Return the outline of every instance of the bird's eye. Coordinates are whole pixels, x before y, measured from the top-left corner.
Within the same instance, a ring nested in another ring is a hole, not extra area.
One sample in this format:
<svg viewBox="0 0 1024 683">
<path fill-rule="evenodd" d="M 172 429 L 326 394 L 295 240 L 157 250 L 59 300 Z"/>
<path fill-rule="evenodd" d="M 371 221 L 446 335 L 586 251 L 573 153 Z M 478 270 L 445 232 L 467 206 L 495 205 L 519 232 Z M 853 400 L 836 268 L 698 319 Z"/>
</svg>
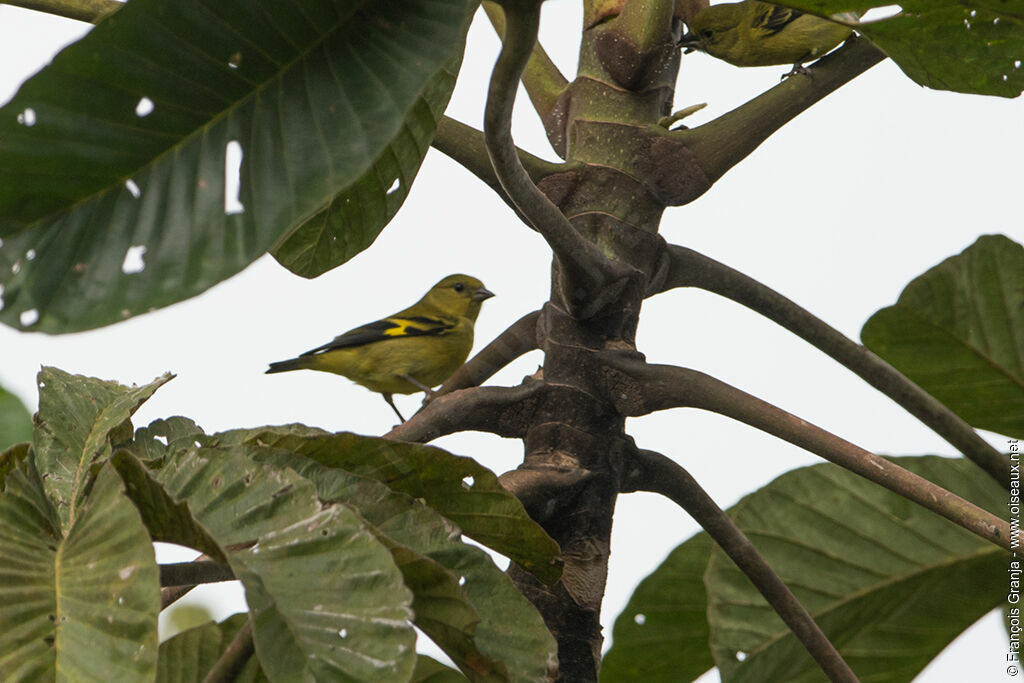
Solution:
<svg viewBox="0 0 1024 683">
<path fill-rule="evenodd" d="M 711 29 L 706 29 L 701 31 L 700 31 L 699 35 L 701 39 L 706 40 L 712 40 L 714 33 Z"/>
<path fill-rule="evenodd" d="M 453 289 L 457 292 L 461 293 L 464 290 L 465 286 L 463 283 L 459 282 L 453 285 Z"/>
</svg>

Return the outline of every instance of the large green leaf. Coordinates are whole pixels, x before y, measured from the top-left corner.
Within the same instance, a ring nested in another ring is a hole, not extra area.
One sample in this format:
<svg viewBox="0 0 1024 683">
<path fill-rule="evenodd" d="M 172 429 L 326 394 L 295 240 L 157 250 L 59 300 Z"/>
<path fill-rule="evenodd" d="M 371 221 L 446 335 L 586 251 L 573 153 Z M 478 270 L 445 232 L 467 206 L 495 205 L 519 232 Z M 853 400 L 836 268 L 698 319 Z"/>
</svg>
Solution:
<svg viewBox="0 0 1024 683">
<path fill-rule="evenodd" d="M 66 537 L 62 533 L 57 511 L 45 495 L 42 479 L 29 459 L 6 477 L 6 490 L 0 497 L 0 670 L 5 680 L 118 681 L 151 681 L 156 673 L 159 580 L 152 544 L 135 508 L 123 493 L 120 479 L 109 465 L 102 468 Z"/>
<path fill-rule="evenodd" d="M 323 501 L 342 501 L 358 509 L 361 515 L 373 524 L 376 531 L 386 537 L 414 595 L 415 623 L 474 680 L 544 681 L 555 656 L 555 644 L 538 613 L 483 551 L 460 541 L 458 528 L 431 508 L 405 494 L 393 491 L 378 481 L 319 464 L 309 458 L 277 448 L 256 453 L 256 459 L 291 468 L 314 482 Z"/>
<path fill-rule="evenodd" d="M 430 125 L 420 113 L 428 96 L 437 107 L 435 76 L 459 46 L 476 3 L 471 0 L 285 0 L 258 4 L 239 0 L 133 0 L 55 58 L 51 64 L 25 84 L 0 114 L 0 280 L 3 291 L 2 322 L 45 332 L 65 332 L 104 325 L 187 298 L 236 273 L 326 207 L 336 196 L 366 181 L 367 174 L 401 171 L 406 186 L 411 179 L 410 148 L 430 135 L 410 135 L 411 126 Z M 227 184 L 235 171 L 226 167 L 230 146 L 242 153 L 237 207 Z M 390 163 L 389 154 L 401 154 L 404 163 Z M 364 234 L 349 246 L 368 242 Z"/>
<path fill-rule="evenodd" d="M 390 554 L 356 514 L 344 506 L 322 506 L 312 483 L 290 470 L 258 464 L 246 456 L 248 446 L 218 449 L 192 446 L 169 450 L 156 479 L 173 501 L 186 503 L 191 514 L 220 546 L 257 541 L 249 550 L 228 553 L 229 564 L 244 586 L 253 621 L 254 642 L 264 672 L 272 680 L 404 680 L 414 668 L 414 633 L 409 624 L 411 597 Z"/>
<path fill-rule="evenodd" d="M 111 456 L 111 442 L 130 437 L 132 432 L 129 418 L 141 404 L 172 377 L 169 373 L 144 386 L 129 388 L 116 383 L 70 374 L 55 368 L 44 367 L 38 375 L 40 400 L 35 433 L 32 444 L 36 465 L 44 480 L 47 494 L 56 506 L 63 528 L 67 528 L 72 524 L 96 468 Z"/>
<path fill-rule="evenodd" d="M 500 485 L 494 473 L 469 458 L 456 456 L 434 447 L 345 433 L 332 434 L 299 426 L 289 426 L 228 432 L 217 436 L 229 442 L 240 441 L 280 448 L 306 456 L 322 464 L 379 480 L 392 489 L 423 500 L 433 508 L 456 523 L 462 531 L 475 540 L 511 558 L 546 582 L 555 582 L 561 573 L 557 560 L 559 548 L 543 529 L 529 518 L 519 501 Z"/>
<path fill-rule="evenodd" d="M 1005 599 L 1007 554 L 925 510 L 834 465 L 824 464 L 786 473 L 728 511 L 833 641 L 861 679 L 881 682 L 910 680 L 961 631 Z M 725 681 L 817 681 L 824 677 L 809 656 L 742 573 L 702 532 L 681 545 L 641 584 L 616 622 L 613 643 L 602 668 L 602 681 L 692 681 L 712 665 L 711 653 Z M 997 513 L 1005 506 L 1005 491 L 963 460 L 929 456 L 896 458 L 897 463 Z"/>
<path fill-rule="evenodd" d="M 32 421 L 29 412 L 17 396 L 0 387 L 0 453 L 15 444 L 29 441 L 32 437 Z"/>
<path fill-rule="evenodd" d="M 733 508 L 734 519 L 811 614 L 861 679 L 881 682 L 909 681 L 964 629 L 1005 600 L 1007 553 L 928 511 L 837 466 L 826 464 L 787 473 Z M 817 681 L 823 676 L 798 641 L 732 562 L 716 547 L 705 572 L 712 651 L 724 681 Z M 900 465 L 998 514 L 1005 513 L 1006 492 L 965 460 L 930 456 L 895 459 Z"/>
<path fill-rule="evenodd" d="M 347 189 L 333 199 L 328 206 L 294 230 L 272 253 L 279 262 L 293 272 L 306 277 L 315 277 L 345 262 L 370 245 L 394 216 L 403 203 L 433 139 L 438 123 L 451 95 L 462 58 L 464 45 L 459 43 L 452 57 L 423 88 L 422 95 L 411 109 L 399 134 L 380 154 L 372 167 Z"/>
<path fill-rule="evenodd" d="M 1020 46 L 1024 43 L 1024 0 L 905 0 L 899 4 L 903 11 L 889 18 L 860 24 L 856 28 L 886 53 L 913 81 L 931 88 L 969 93 L 1017 97 L 1024 88 L 1024 71 Z M 886 0 L 869 1 L 847 0 L 782 0 L 779 4 L 828 16 L 834 13 L 893 6 Z"/>
<path fill-rule="evenodd" d="M 961 254 L 948 259 L 913 280 L 904 290 L 895 305 L 879 310 L 866 323 L 861 333 L 864 344 L 957 413 L 973 426 L 1024 439 L 1024 247 L 1001 235 L 983 236 Z"/>
<path fill-rule="evenodd" d="M 675 548 L 660 566 L 640 583 L 614 624 L 612 646 L 605 655 L 601 665 L 600 680 L 604 683 L 643 681 L 650 683 L 683 683 L 694 680 L 715 665 L 708 646 L 707 599 L 702 579 L 714 544 L 706 533 L 700 533 Z"/>
</svg>

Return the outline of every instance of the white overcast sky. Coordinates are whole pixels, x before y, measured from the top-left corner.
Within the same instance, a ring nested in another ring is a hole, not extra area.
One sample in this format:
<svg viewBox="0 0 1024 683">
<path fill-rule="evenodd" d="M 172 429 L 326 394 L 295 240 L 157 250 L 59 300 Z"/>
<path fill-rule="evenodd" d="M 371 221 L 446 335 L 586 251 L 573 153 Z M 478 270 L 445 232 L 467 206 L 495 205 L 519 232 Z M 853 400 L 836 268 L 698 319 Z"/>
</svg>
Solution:
<svg viewBox="0 0 1024 683">
<path fill-rule="evenodd" d="M 661 229 L 667 240 L 700 250 L 776 288 L 855 339 L 871 313 L 893 302 L 910 279 L 971 244 L 979 234 L 999 232 L 1023 242 L 1024 108 L 1023 101 L 937 92 L 918 87 L 887 61 L 821 102 L 782 129 L 694 204 L 667 211 Z M 340 377 L 310 371 L 264 376 L 266 364 L 312 348 L 345 330 L 407 306 L 440 277 L 456 271 L 479 276 L 497 296 L 485 303 L 477 328 L 477 349 L 520 316 L 539 307 L 547 297 L 549 256 L 544 244 L 475 178 L 435 150 L 430 152 L 405 206 L 368 251 L 312 282 L 292 275 L 268 257 L 197 298 L 105 329 L 54 337 L 0 328 L 0 383 L 36 409 L 35 375 L 41 364 L 128 384 L 147 382 L 168 370 L 178 375 L 137 412 L 136 426 L 160 417 L 187 415 L 209 432 L 233 427 L 300 422 L 330 429 L 380 435 L 392 426 L 393 414 L 380 398 Z M 655 362 L 680 364 L 706 371 L 879 454 L 954 454 L 951 448 L 904 411 L 808 345 L 736 304 L 697 291 L 674 291 L 646 302 L 638 336 L 639 349 Z M 813 455 L 720 416 L 677 410 L 630 421 L 629 429 L 641 447 L 661 450 L 686 466 L 723 508 L 793 467 L 819 462 Z M 637 582 L 698 528 L 680 509 L 651 494 L 632 494 L 618 502 L 603 622 L 610 642 L 611 626 Z M 6 102 L 22 82 L 88 28 L 84 24 L 0 5 L 0 102 Z M 706 101 L 709 106 L 687 121 L 692 126 L 724 113 L 777 83 L 785 68 L 738 69 L 699 54 L 684 56 L 675 108 Z M 1006 640 L 999 618 L 992 613 L 951 646 L 918 680 L 933 683 L 1004 676 Z M 487 77 L 499 44 L 481 14 L 471 29 L 466 59 L 448 114 L 480 128 Z M 572 0 L 545 3 L 541 41 L 566 74 L 575 68 L 580 13 Z M 499 473 L 515 467 L 521 457 L 520 442 L 467 433 L 438 440 L 437 445 L 474 458 Z M 520 146 L 554 161 L 536 117 L 522 96 L 513 129 Z M 500 373 L 491 384 L 516 384 L 541 361 L 537 351 Z M 420 398 L 398 396 L 399 406 L 412 413 Z"/>
</svg>

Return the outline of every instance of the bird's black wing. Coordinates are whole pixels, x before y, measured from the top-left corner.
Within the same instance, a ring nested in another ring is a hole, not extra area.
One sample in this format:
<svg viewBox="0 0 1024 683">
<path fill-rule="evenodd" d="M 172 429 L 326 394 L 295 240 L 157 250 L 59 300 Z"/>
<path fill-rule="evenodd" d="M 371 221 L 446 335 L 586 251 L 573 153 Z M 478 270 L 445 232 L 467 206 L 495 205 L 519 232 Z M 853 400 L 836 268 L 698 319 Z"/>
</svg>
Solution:
<svg viewBox="0 0 1024 683">
<path fill-rule="evenodd" d="M 804 14 L 803 12 L 767 3 L 762 3 L 764 7 L 763 11 L 759 11 L 753 21 L 753 27 L 762 31 L 767 34 L 775 34 L 783 30 L 785 27 Z"/>
<path fill-rule="evenodd" d="M 361 346 L 397 338 L 417 336 L 437 336 L 448 334 L 455 326 L 455 322 L 427 316 L 391 316 L 359 327 L 340 335 L 330 342 L 301 354 L 303 356 L 314 355 L 337 349 Z"/>
</svg>

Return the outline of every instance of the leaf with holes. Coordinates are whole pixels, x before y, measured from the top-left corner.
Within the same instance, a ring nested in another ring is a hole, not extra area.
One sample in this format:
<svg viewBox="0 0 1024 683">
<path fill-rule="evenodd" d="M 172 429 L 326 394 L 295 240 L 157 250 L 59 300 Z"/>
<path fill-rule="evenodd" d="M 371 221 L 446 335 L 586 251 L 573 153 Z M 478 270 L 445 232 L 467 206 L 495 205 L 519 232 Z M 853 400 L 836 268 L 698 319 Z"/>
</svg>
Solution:
<svg viewBox="0 0 1024 683">
<path fill-rule="evenodd" d="M 675 548 L 659 567 L 640 583 L 615 622 L 611 647 L 602 660 L 600 675 L 602 683 L 622 682 L 643 680 L 648 683 L 682 683 L 695 680 L 715 665 L 708 647 L 707 600 L 703 582 L 703 575 L 714 544 L 706 533 L 700 533 Z"/>
<path fill-rule="evenodd" d="M 1024 48 L 1024 2 L 1016 0 L 905 0 L 899 3 L 900 13 L 889 18 L 857 24 L 855 28 L 879 47 L 914 81 L 930 88 L 968 93 L 1016 97 L 1024 90 Z M 872 7 L 891 7 L 894 3 L 884 0 L 873 2 L 857 2 L 849 0 L 784 0 L 778 4 L 817 13 L 823 16 L 856 10 L 863 12 Z"/>
<path fill-rule="evenodd" d="M 120 479 L 108 464 L 102 469 L 66 536 L 62 533 L 58 513 L 45 494 L 42 481 L 30 458 L 6 476 L 6 491 L 0 497 L 0 625 L 0 668 L 6 680 L 54 680 L 84 681 L 151 681 L 156 671 L 159 580 L 152 544 L 135 508 L 123 493 Z"/>
<path fill-rule="evenodd" d="M 243 442 L 281 448 L 310 458 L 322 464 L 379 480 L 392 489 L 423 500 L 430 506 L 457 524 L 466 535 L 514 560 L 543 581 L 552 583 L 560 577 L 559 548 L 541 527 L 529 518 L 519 501 L 499 483 L 494 473 L 469 458 L 456 456 L 434 447 L 345 433 L 329 434 L 297 425 L 226 432 L 217 436 L 227 443 Z"/>
<path fill-rule="evenodd" d="M 0 287 L 4 287 L 0 321 L 16 327 L 54 333 L 87 329 L 107 324 L 188 298 L 235 274 L 375 172 L 387 169 L 410 174 L 410 127 L 422 121 L 418 113 L 437 88 L 435 77 L 461 44 L 476 3 L 469 0 L 281 0 L 268 4 L 235 0 L 132 0 L 54 58 L 53 62 L 26 83 L 0 113 Z M 402 155 L 391 169 L 388 154 Z M 360 235 L 350 246 L 367 241 Z"/>
<path fill-rule="evenodd" d="M 544 680 L 555 657 L 555 644 L 536 609 L 521 595 L 508 578 L 483 551 L 462 542 L 457 527 L 423 503 L 373 480 L 336 468 L 324 466 L 304 456 L 276 448 L 263 448 L 253 454 L 255 460 L 290 468 L 315 483 L 321 500 L 343 502 L 357 509 L 360 515 L 370 522 L 392 552 L 414 594 L 414 623 L 438 644 L 472 680 Z"/>
<path fill-rule="evenodd" d="M 175 503 L 186 503 L 189 512 L 220 547 L 257 542 L 248 550 L 227 553 L 231 568 L 244 587 L 252 616 L 254 640 L 263 670 L 271 680 L 293 680 L 307 676 L 317 680 L 399 680 L 409 675 L 414 664 L 414 633 L 409 623 L 411 597 L 390 554 L 356 514 L 340 505 L 323 508 L 312 483 L 290 470 L 256 463 L 246 455 L 250 447 L 209 448 L 192 446 L 182 450 L 169 450 L 155 480 Z"/>
<path fill-rule="evenodd" d="M 836 466 L 825 464 L 789 472 L 733 507 L 730 514 L 814 618 L 861 679 L 884 682 L 909 681 L 964 629 L 1005 600 L 1008 553 L 905 499 Z M 793 635 L 732 562 L 716 547 L 705 572 L 712 651 L 724 681 L 807 681 L 820 679 L 822 673 Z M 1005 513 L 1006 492 L 965 459 L 928 456 L 893 458 L 898 464 L 997 514 Z"/>
<path fill-rule="evenodd" d="M 913 280 L 900 295 L 896 305 L 879 310 L 866 323 L 861 333 L 864 344 L 938 399 L 973 426 L 1024 439 L 1024 247 L 1001 235 L 982 236 L 962 253 L 948 259 Z"/>
<path fill-rule="evenodd" d="M 884 682 L 909 681 L 957 635 L 1005 599 L 1007 553 L 914 504 L 836 466 L 823 464 L 786 473 L 728 510 L 730 515 L 801 601 L 861 679 Z M 692 681 L 716 663 L 724 681 L 809 681 L 822 679 L 821 671 L 741 571 L 701 532 L 681 545 L 640 585 L 616 622 L 613 645 L 602 668 L 601 681 Z M 896 463 L 998 514 L 1007 493 L 966 460 L 928 456 L 892 458 Z"/>
<path fill-rule="evenodd" d="M 453 55 L 426 85 L 417 103 L 410 111 L 399 135 L 380 154 L 370 169 L 348 188 L 332 200 L 329 205 L 297 228 L 270 253 L 284 266 L 297 274 L 311 279 L 345 262 L 369 246 L 402 206 L 431 143 L 439 121 L 451 95 L 462 58 L 464 45 L 459 43 Z"/>
<path fill-rule="evenodd" d="M 116 383 L 70 374 L 54 368 L 44 367 L 38 375 L 40 400 L 36 431 L 32 443 L 36 465 L 44 479 L 46 491 L 57 508 L 63 529 L 72 524 L 97 467 L 110 457 L 112 443 L 130 437 L 132 432 L 129 418 L 157 389 L 171 379 L 173 375 L 167 374 L 142 387 L 126 387 Z"/>
</svg>

